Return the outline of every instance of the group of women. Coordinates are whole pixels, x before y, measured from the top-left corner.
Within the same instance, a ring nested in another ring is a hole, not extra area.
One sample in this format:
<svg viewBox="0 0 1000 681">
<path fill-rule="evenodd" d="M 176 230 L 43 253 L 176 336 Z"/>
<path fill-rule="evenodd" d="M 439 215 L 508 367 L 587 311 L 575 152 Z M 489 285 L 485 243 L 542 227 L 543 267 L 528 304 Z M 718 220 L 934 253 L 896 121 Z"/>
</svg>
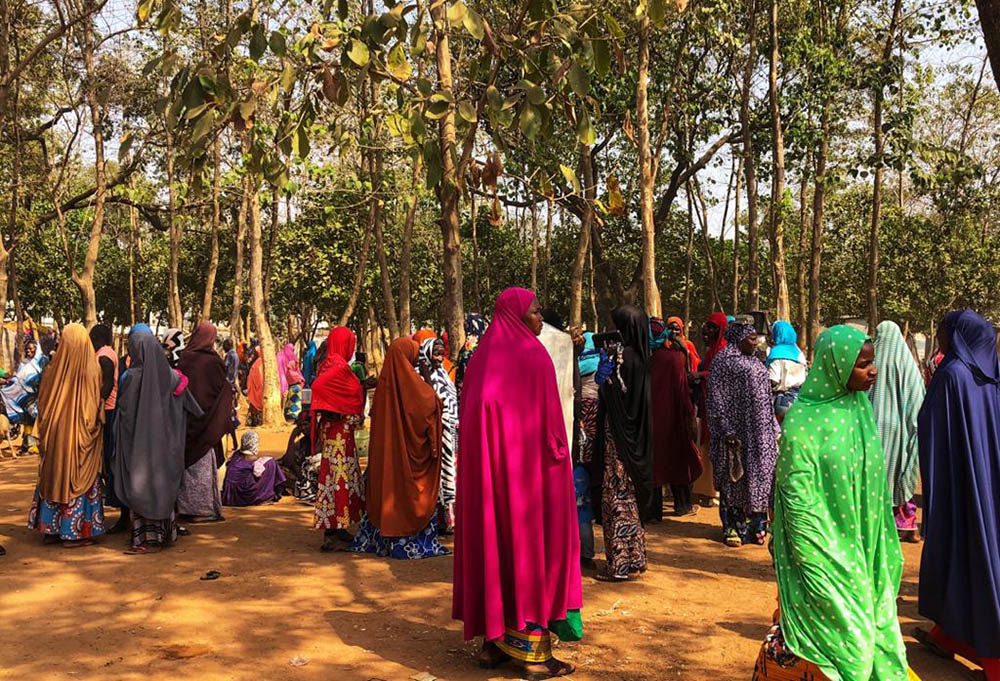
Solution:
<svg viewBox="0 0 1000 681">
<path fill-rule="evenodd" d="M 187 531 L 177 523 L 178 514 L 191 522 L 220 520 L 222 514 L 217 470 L 223 459 L 223 437 L 235 431 L 232 415 L 234 389 L 227 379 L 224 362 L 215 351 L 216 328 L 205 321 L 198 326 L 187 344 L 176 329 L 167 332 L 161 342 L 144 323 L 134 326 L 127 336 L 128 357 L 121 361 L 111 347 L 111 330 L 98 324 L 89 333 L 79 324 L 66 325 L 50 364 L 44 369 L 39 392 L 38 445 L 40 460 L 39 478 L 27 525 L 43 534 L 46 542 L 62 542 L 67 548 L 86 545 L 105 532 L 104 505 L 121 508 L 122 515 L 111 531 L 131 529 L 130 554 L 155 552 Z"/>
</svg>

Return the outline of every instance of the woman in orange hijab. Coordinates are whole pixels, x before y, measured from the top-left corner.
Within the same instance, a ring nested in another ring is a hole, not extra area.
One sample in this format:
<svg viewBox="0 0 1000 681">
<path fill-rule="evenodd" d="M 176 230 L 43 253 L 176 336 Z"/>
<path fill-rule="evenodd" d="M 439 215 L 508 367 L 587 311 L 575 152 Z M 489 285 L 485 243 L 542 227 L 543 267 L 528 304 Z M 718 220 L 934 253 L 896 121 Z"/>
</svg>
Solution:
<svg viewBox="0 0 1000 681">
<path fill-rule="evenodd" d="M 104 409 L 100 395 L 101 372 L 86 329 L 81 324 L 70 324 L 64 327 L 59 346 L 42 377 L 38 403 L 38 418 L 36 428 L 41 458 L 38 481 L 28 519 L 28 527 L 44 534 L 46 542 L 62 541 L 67 548 L 93 544 L 92 538 L 105 533 L 100 472 L 102 464 Z"/>
<path fill-rule="evenodd" d="M 669 317 L 666 323 L 667 327 L 676 322 L 680 329 L 680 338 L 686 349 L 689 358 L 688 367 L 688 373 L 696 371 L 700 364 L 701 360 L 698 354 L 696 347 L 692 341 L 687 338 L 685 331 L 685 325 L 683 320 L 679 317 Z"/>
<path fill-rule="evenodd" d="M 410 337 L 416 344 L 418 348 L 427 340 L 431 338 L 439 338 L 438 334 L 431 329 L 426 327 L 419 330 Z M 457 366 L 447 357 L 447 344 L 445 341 L 446 352 L 446 356 L 442 362 L 442 366 L 449 376 L 453 383 L 455 383 L 457 370 Z"/>
<path fill-rule="evenodd" d="M 424 381 L 415 369 L 418 357 L 418 345 L 411 338 L 405 337 L 394 341 L 389 347 L 375 393 L 371 411 L 372 421 L 366 491 L 367 511 L 350 550 L 403 559 L 415 559 L 450 554 L 438 541 L 437 508 L 441 462 L 442 430 L 442 405 L 433 388 Z"/>
</svg>

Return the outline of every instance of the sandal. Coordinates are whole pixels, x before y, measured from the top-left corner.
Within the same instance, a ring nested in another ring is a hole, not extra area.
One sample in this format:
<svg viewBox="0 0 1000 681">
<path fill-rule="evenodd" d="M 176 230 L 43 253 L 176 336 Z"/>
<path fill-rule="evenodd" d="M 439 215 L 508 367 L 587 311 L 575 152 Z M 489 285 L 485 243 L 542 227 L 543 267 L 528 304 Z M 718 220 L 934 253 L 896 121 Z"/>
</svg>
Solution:
<svg viewBox="0 0 1000 681">
<path fill-rule="evenodd" d="M 512 658 L 501 650 L 495 644 L 486 642 L 477 657 L 477 662 L 478 666 L 484 669 L 494 669 L 511 661 Z"/>
<path fill-rule="evenodd" d="M 75 548 L 79 548 L 92 545 L 95 543 L 92 539 L 86 538 L 88 539 L 72 540 L 66 540 L 62 541 L 63 548 L 71 549 Z"/>
<path fill-rule="evenodd" d="M 629 577 L 619 577 L 614 575 L 610 575 L 607 571 L 601 571 L 594 575 L 594 579 L 601 582 L 617 583 L 622 582 L 628 581 Z"/>
<path fill-rule="evenodd" d="M 162 550 L 161 546 L 157 545 L 153 547 L 147 544 L 141 544 L 138 546 L 130 549 L 123 552 L 127 555 L 141 555 L 158 553 Z"/>
<path fill-rule="evenodd" d="M 570 663 L 551 658 L 548 662 L 544 663 L 547 671 L 529 671 L 525 665 L 525 678 L 529 681 L 543 681 L 546 679 L 568 676 L 576 671 L 576 667 Z"/>
<path fill-rule="evenodd" d="M 189 536 L 191 533 L 189 529 L 184 526 L 178 525 L 177 528 L 177 532 L 178 536 Z"/>
<path fill-rule="evenodd" d="M 737 548 L 742 546 L 743 542 L 738 533 L 734 530 L 729 530 L 724 535 L 723 541 L 726 546 Z"/>
<path fill-rule="evenodd" d="M 918 627 L 913 630 L 913 637 L 926 649 L 933 654 L 944 659 L 950 660 L 954 660 L 954 654 L 948 651 L 935 642 L 931 637 L 930 633 Z"/>
<path fill-rule="evenodd" d="M 221 572 L 214 570 L 210 570 L 200 577 L 200 581 L 212 581 L 216 580 L 221 576 Z"/>
</svg>

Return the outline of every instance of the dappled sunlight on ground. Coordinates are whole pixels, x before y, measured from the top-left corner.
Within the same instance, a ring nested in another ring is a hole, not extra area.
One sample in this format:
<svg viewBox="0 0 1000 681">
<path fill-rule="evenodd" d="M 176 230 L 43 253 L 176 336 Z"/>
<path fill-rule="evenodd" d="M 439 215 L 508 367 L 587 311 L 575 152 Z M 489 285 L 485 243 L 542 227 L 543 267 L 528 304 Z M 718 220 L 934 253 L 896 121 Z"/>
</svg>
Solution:
<svg viewBox="0 0 1000 681">
<path fill-rule="evenodd" d="M 0 541 L 9 551 L 0 561 L 0 617 L 5 635 L 0 638 L 0 678 L 54 681 L 184 679 L 215 681 L 382 679 L 403 681 L 422 671 L 447 680 L 517 679 L 515 669 L 480 670 L 473 663 L 478 644 L 462 642 L 461 623 L 451 620 L 451 557 L 405 562 L 358 555 L 320 553 L 321 533 L 311 529 L 312 509 L 287 498 L 272 506 L 226 510 L 226 522 L 188 526 L 192 534 L 161 554 L 125 556 L 125 536 L 104 536 L 93 547 L 71 550 L 41 544 L 41 536 L 24 528 L 38 465 L 33 459 L 0 460 Z M 695 517 L 667 520 L 649 527 L 650 570 L 637 583 L 605 584 L 584 575 L 584 641 L 558 645 L 557 654 L 579 665 L 578 680 L 747 680 L 775 604 L 776 590 L 766 547 L 725 548 L 720 542 L 716 509 L 701 509 Z M 899 607 L 905 635 L 919 622 L 916 612 L 916 585 L 920 545 L 904 545 L 906 568 Z M 964 667 L 926 655 L 909 638 L 911 664 L 925 681 L 965 680 Z M 287 435 L 265 432 L 262 450 L 280 457 Z M 217 581 L 199 581 L 209 569 L 223 573 Z M 109 526 L 118 512 L 109 510 Z"/>
</svg>

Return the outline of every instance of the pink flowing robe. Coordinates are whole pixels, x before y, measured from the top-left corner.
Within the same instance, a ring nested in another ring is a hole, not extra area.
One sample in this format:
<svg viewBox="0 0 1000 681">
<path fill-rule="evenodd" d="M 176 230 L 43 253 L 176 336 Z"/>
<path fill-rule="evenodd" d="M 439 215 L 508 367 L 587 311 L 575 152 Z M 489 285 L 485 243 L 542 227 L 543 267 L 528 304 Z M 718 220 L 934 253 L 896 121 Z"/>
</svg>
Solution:
<svg viewBox="0 0 1000 681">
<path fill-rule="evenodd" d="M 521 630 L 530 622 L 541 626 L 566 618 L 567 611 L 582 607 L 579 531 L 569 445 L 558 392 L 554 367 L 547 351 L 521 319 L 535 297 L 531 291 L 516 288 L 504 291 L 497 299 L 493 321 L 468 365 L 461 396 L 454 571 L 453 618 L 463 621 L 466 641 L 480 635 L 491 641 L 502 636 L 507 626 Z"/>
</svg>

